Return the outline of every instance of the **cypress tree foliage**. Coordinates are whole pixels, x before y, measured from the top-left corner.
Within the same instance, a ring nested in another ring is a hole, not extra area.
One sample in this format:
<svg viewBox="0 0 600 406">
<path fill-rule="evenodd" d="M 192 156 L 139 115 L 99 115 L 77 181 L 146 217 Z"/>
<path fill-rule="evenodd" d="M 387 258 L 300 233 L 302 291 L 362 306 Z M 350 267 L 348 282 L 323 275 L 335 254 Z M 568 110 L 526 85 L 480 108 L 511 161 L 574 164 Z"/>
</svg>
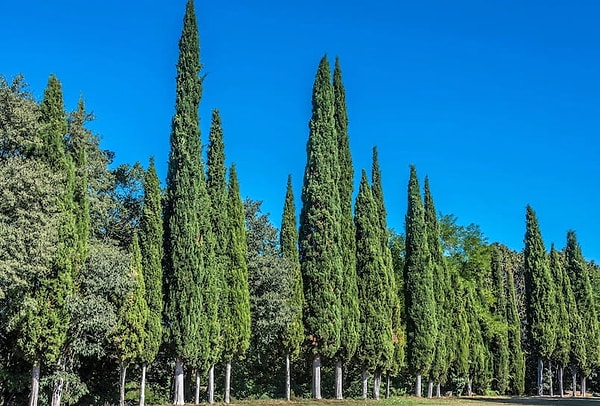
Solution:
<svg viewBox="0 0 600 406">
<path fill-rule="evenodd" d="M 142 367 L 142 379 L 140 389 L 140 406 L 145 405 L 145 381 L 147 365 L 153 362 L 157 355 L 163 336 L 162 321 L 163 300 L 162 295 L 162 281 L 163 273 L 162 269 L 163 251 L 162 197 L 159 179 L 156 172 L 154 158 L 151 156 L 148 168 L 144 176 L 144 188 L 143 209 L 140 221 L 140 240 L 141 260 L 145 289 L 145 298 L 148 308 L 148 315 L 145 329 L 146 337 L 144 344 L 144 349 L 141 355 Z"/>
<path fill-rule="evenodd" d="M 549 268 L 547 256 L 535 213 L 529 205 L 527 207 L 524 258 L 524 267 L 528 332 L 532 343 L 534 356 L 538 358 L 538 395 L 543 395 L 542 379 L 543 367 L 543 360 L 549 359 L 553 352 L 556 341 L 556 312 L 554 286 L 553 280 Z"/>
<path fill-rule="evenodd" d="M 404 272 L 405 288 L 405 301 L 407 320 L 407 342 L 408 364 L 410 371 L 416 375 L 416 383 L 415 392 L 416 396 L 421 397 L 421 376 L 429 373 L 434 357 L 438 329 L 436 315 L 436 307 L 433 289 L 433 277 L 427 238 L 423 204 L 421 198 L 415 165 L 411 165 L 408 187 L 408 207 L 405 221 L 406 231 L 406 251 Z"/>
<path fill-rule="evenodd" d="M 485 388 L 484 382 L 486 377 L 490 355 L 487 349 L 482 330 L 481 317 L 476 289 L 473 281 L 465 281 L 465 309 L 466 321 L 468 325 L 469 336 L 468 341 L 469 345 L 468 350 L 469 355 L 468 362 L 467 391 L 467 396 L 472 396 L 473 392 L 473 385 L 475 384 Z"/>
<path fill-rule="evenodd" d="M 130 269 L 131 273 L 130 277 L 133 286 L 131 292 L 126 296 L 124 301 L 120 304 L 118 320 L 114 330 L 110 335 L 120 366 L 120 406 L 125 406 L 125 390 L 126 374 L 127 368 L 132 361 L 139 359 L 143 356 L 145 342 L 147 341 L 146 330 L 149 310 L 146 302 L 145 295 L 144 277 L 142 271 L 142 255 L 140 249 L 137 233 L 135 233 L 132 241 L 131 250 L 132 255 Z"/>
<path fill-rule="evenodd" d="M 313 357 L 313 397 L 321 399 L 320 382 L 320 371 L 321 357 L 333 358 L 340 347 L 340 335 L 342 324 L 341 303 L 338 289 L 341 285 L 341 271 L 343 264 L 340 246 L 341 239 L 340 226 L 341 213 L 338 188 L 336 182 L 339 169 L 334 114 L 334 95 L 329 65 L 325 55 L 319 64 L 313 88 L 312 103 L 312 115 L 309 125 L 309 138 L 307 146 L 307 162 L 304 174 L 302 197 L 303 206 L 301 210 L 299 238 L 299 250 L 305 301 L 305 306 L 303 314 L 305 329 Z"/>
<path fill-rule="evenodd" d="M 359 342 L 359 315 L 358 292 L 356 277 L 355 234 L 352 210 L 352 199 L 354 180 L 354 172 L 349 144 L 347 111 L 345 97 L 345 92 L 339 58 L 336 57 L 333 79 L 335 128 L 337 136 L 337 144 L 339 164 L 339 177 L 336 182 L 340 199 L 341 219 L 340 223 L 342 271 L 340 291 L 340 298 L 342 318 L 342 324 L 340 334 L 340 347 L 337 355 L 336 374 L 336 399 L 343 399 L 342 362 L 349 362 L 353 357 Z"/>
<path fill-rule="evenodd" d="M 582 374 L 582 396 L 585 392 L 585 379 L 598 364 L 600 344 L 598 335 L 599 331 L 597 314 L 587 265 L 584 259 L 574 231 L 569 230 L 567 234 L 567 244 L 565 250 L 566 271 L 570 278 L 573 292 L 577 307 L 584 329 L 582 336 L 585 350 L 585 361 L 579 366 Z"/>
<path fill-rule="evenodd" d="M 227 362 L 226 374 L 225 403 L 229 403 L 231 360 L 235 357 L 242 357 L 248 348 L 250 339 L 250 308 L 248 278 L 248 267 L 246 255 L 248 249 L 246 239 L 244 207 L 240 196 L 239 185 L 235 165 L 231 165 L 229 173 L 227 211 L 229 219 L 228 224 L 229 228 L 228 232 L 229 238 L 228 244 L 229 266 L 225 273 L 224 282 L 225 280 L 226 310 L 227 316 L 224 321 L 222 329 L 223 339 L 223 353 Z"/>
<path fill-rule="evenodd" d="M 558 380 L 560 397 L 564 396 L 563 380 L 564 372 L 564 366 L 568 365 L 571 348 L 571 332 L 569 324 L 569 314 L 567 308 L 565 293 L 566 276 L 561 256 L 552 243 L 550 253 L 550 270 L 554 279 L 556 288 L 557 323 L 556 326 L 556 344 L 552 358 L 558 365 Z"/>
<path fill-rule="evenodd" d="M 164 321 L 166 328 L 166 339 L 176 359 L 174 404 L 184 405 L 183 363 L 198 364 L 200 357 L 209 351 L 208 329 L 209 325 L 200 287 L 204 281 L 205 267 L 203 252 L 206 236 L 201 234 L 200 217 L 205 213 L 201 212 L 201 194 L 204 183 L 202 165 L 200 159 L 200 146 L 198 110 L 202 89 L 202 82 L 199 76 L 200 69 L 198 32 L 193 0 L 188 0 L 179 47 L 179 59 L 177 65 L 175 114 L 172 122 L 171 145 L 168 166 L 164 214 L 164 271 L 165 297 Z"/>
<path fill-rule="evenodd" d="M 291 394 L 291 381 L 290 358 L 296 358 L 299 354 L 302 342 L 304 338 L 304 329 L 302 321 L 302 308 L 304 303 L 304 299 L 298 249 L 298 234 L 295 205 L 292 184 L 292 176 L 288 175 L 286 194 L 282 217 L 282 222 L 280 234 L 280 245 L 282 257 L 288 260 L 292 266 L 292 274 L 290 279 L 293 281 L 292 292 L 288 299 L 288 308 L 292 309 L 291 321 L 287 325 L 283 333 L 283 344 L 285 349 L 286 365 L 286 389 L 285 394 L 286 400 L 290 400 Z"/>
<path fill-rule="evenodd" d="M 404 362 L 404 353 L 406 342 L 404 327 L 402 323 L 402 304 L 399 295 L 400 290 L 394 269 L 392 254 L 389 244 L 389 232 L 387 226 L 387 216 L 384 201 L 381 172 L 379 165 L 377 147 L 373 147 L 372 164 L 372 185 L 371 189 L 374 201 L 377 211 L 380 241 L 385 265 L 386 281 L 384 293 L 387 295 L 387 300 L 391 313 L 394 354 L 387 371 L 388 383 L 385 397 L 389 397 L 389 375 L 397 373 Z"/>
<path fill-rule="evenodd" d="M 508 331 L 509 367 L 510 383 L 510 389 L 513 394 L 520 395 L 524 393 L 525 387 L 525 359 L 521 344 L 521 321 L 518 313 L 513 265 L 506 268 L 506 295 L 507 301 L 506 306 L 506 316 Z M 504 258 L 506 258 L 506 248 L 504 248 Z M 510 263 L 515 264 L 514 258 Z"/>
<path fill-rule="evenodd" d="M 509 389 L 509 354 L 507 310 L 507 285 L 505 273 L 504 256 L 497 243 L 492 246 L 491 264 L 492 290 L 495 302 L 492 307 L 492 313 L 498 326 L 492 333 L 490 347 L 493 359 L 495 384 L 493 388 L 503 395 Z"/>
<path fill-rule="evenodd" d="M 359 361 L 363 371 L 364 380 L 368 371 L 374 372 L 380 376 L 381 371 L 389 368 L 394 352 L 392 333 L 392 309 L 389 302 L 390 296 L 388 292 L 389 273 L 385 261 L 380 238 L 378 209 L 373 197 L 366 173 L 363 169 L 355 209 L 356 245 L 356 258 L 360 309 L 361 341 L 358 351 Z M 377 397 L 377 383 L 375 383 L 375 397 Z M 366 392 L 362 395 L 366 399 Z"/>
</svg>

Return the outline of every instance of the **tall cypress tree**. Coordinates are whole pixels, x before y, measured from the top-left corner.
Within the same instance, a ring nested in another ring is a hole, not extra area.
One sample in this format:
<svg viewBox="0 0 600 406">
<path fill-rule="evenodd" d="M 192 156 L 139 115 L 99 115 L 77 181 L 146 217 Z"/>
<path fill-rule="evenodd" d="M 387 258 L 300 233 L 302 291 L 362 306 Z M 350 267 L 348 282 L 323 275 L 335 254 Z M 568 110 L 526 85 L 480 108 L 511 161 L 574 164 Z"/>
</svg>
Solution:
<svg viewBox="0 0 600 406">
<path fill-rule="evenodd" d="M 172 122 L 171 145 L 168 167 L 166 197 L 164 212 L 164 280 L 166 287 L 164 318 L 168 343 L 176 359 L 174 404 L 184 405 L 184 394 L 183 369 L 185 361 L 195 365 L 203 353 L 208 350 L 207 316 L 203 308 L 203 301 L 201 285 L 205 271 L 202 250 L 205 236 L 201 234 L 199 212 L 201 192 L 203 186 L 198 109 L 202 91 L 202 82 L 199 76 L 200 68 L 198 31 L 193 0 L 188 0 L 179 47 L 179 59 L 177 65 L 175 114 Z"/>
<path fill-rule="evenodd" d="M 292 181 L 291 175 L 288 175 L 286 194 L 282 217 L 282 222 L 280 234 L 280 241 L 281 255 L 290 262 L 293 274 L 290 279 L 293 281 L 292 294 L 288 299 L 289 303 L 289 308 L 292 312 L 291 320 L 286 327 L 283 336 L 283 344 L 286 351 L 286 400 L 290 400 L 291 394 L 291 379 L 290 358 L 298 356 L 304 336 L 304 329 L 302 321 L 302 308 L 304 303 L 304 299 L 298 249 L 298 233 Z"/>
<path fill-rule="evenodd" d="M 145 288 L 145 298 L 148 308 L 148 315 L 145 329 L 146 337 L 144 344 L 144 350 L 141 357 L 142 365 L 142 377 L 140 389 L 140 405 L 145 405 L 145 382 L 147 365 L 154 361 L 158 353 L 162 340 L 163 331 L 162 326 L 162 312 L 163 308 L 162 287 L 162 281 L 163 273 L 162 269 L 163 249 L 162 198 L 159 179 L 156 172 L 154 158 L 150 157 L 149 169 L 145 172 L 143 185 L 144 191 L 142 215 L 140 221 L 140 240 L 141 262 Z"/>
<path fill-rule="evenodd" d="M 230 380 L 231 370 L 231 362 L 234 357 L 242 357 L 248 348 L 250 340 L 250 309 L 248 275 L 248 266 L 246 257 L 247 249 L 244 207 L 240 196 L 239 185 L 235 165 L 231 165 L 229 173 L 228 198 L 227 204 L 228 222 L 228 248 L 229 264 L 224 277 L 225 286 L 224 293 L 226 297 L 227 315 L 222 331 L 224 339 L 223 352 L 227 363 L 226 370 L 225 403 L 229 403 Z"/>
<path fill-rule="evenodd" d="M 312 103 L 312 116 L 309 123 L 309 137 L 307 147 L 307 162 L 304 175 L 299 237 L 299 250 L 305 300 L 305 308 L 303 314 L 305 329 L 313 357 L 313 397 L 321 399 L 320 380 L 321 357 L 332 358 L 339 349 L 342 324 L 341 303 L 338 289 L 341 285 L 343 263 L 340 247 L 341 238 L 340 225 L 341 215 L 339 193 L 336 182 L 339 171 L 334 113 L 334 95 L 329 64 L 325 55 L 319 64 L 313 88 Z"/>
<path fill-rule="evenodd" d="M 341 236 L 341 249 L 342 268 L 341 285 L 339 289 L 342 318 L 342 324 L 340 334 L 340 347 L 337 355 L 336 372 L 336 399 L 343 399 L 342 362 L 349 362 L 353 357 L 359 343 L 359 315 L 358 292 L 356 276 L 355 241 L 355 235 L 352 208 L 352 199 L 354 180 L 354 173 L 349 143 L 347 110 L 345 92 L 339 58 L 336 57 L 333 79 L 335 128 L 337 136 L 337 144 L 339 164 L 339 171 L 337 181 L 341 214 L 340 228 Z"/>
<path fill-rule="evenodd" d="M 547 256 L 535 213 L 529 205 L 527 207 L 524 258 L 524 267 L 527 315 L 529 334 L 532 343 L 534 356 L 538 358 L 538 395 L 543 395 L 542 379 L 543 375 L 543 361 L 549 359 L 553 352 L 556 341 L 556 334 L 555 330 L 556 322 L 555 296 L 553 279 L 549 269 Z"/>
<path fill-rule="evenodd" d="M 495 319 L 496 328 L 491 333 L 491 338 L 490 347 L 493 359 L 495 383 L 495 389 L 498 393 L 503 394 L 508 390 L 509 384 L 509 353 L 507 311 L 506 277 L 505 273 L 504 256 L 500 246 L 495 243 L 492 247 L 491 264 L 492 290 L 494 301 L 491 312 Z"/>
<path fill-rule="evenodd" d="M 366 377 L 368 371 L 374 372 L 380 376 L 381 370 L 386 370 L 391 362 L 394 351 L 392 333 L 392 312 L 388 302 L 389 298 L 388 289 L 389 275 L 386 266 L 379 233 L 379 219 L 377 206 L 373 198 L 366 173 L 363 169 L 355 209 L 357 275 L 360 304 L 361 341 L 358 352 L 360 365 L 363 371 L 363 398 L 366 398 Z M 377 389 L 373 395 L 378 396 Z"/>
<path fill-rule="evenodd" d="M 378 157 L 377 147 L 373 147 L 372 164 L 372 184 L 371 189 L 373 197 L 377 210 L 378 224 L 378 232 L 385 266 L 386 280 L 384 291 L 389 310 L 391 314 L 394 354 L 388 365 L 387 374 L 387 384 L 386 397 L 389 397 L 390 383 L 390 373 L 394 373 L 398 372 L 404 361 L 404 353 L 406 340 L 401 318 L 402 308 L 399 293 L 398 283 L 394 269 L 392 254 L 388 241 L 389 232 L 387 226 L 387 216 L 384 201 L 381 172 Z M 375 375 L 375 389 L 378 389 L 378 381 L 379 377 Z"/>
<path fill-rule="evenodd" d="M 566 271 L 570 278 L 572 288 L 578 311 L 584 328 L 582 337 L 585 350 L 585 360 L 580 367 L 582 376 L 582 396 L 585 396 L 586 384 L 586 379 L 594 368 L 598 366 L 600 353 L 599 329 L 595 303 L 587 265 L 584 259 L 574 231 L 569 230 L 567 234 L 567 244 L 565 250 Z"/>
<path fill-rule="evenodd" d="M 436 210 L 430 189 L 428 177 L 426 177 L 424 184 L 424 216 L 427 235 L 427 245 L 429 249 L 431 261 L 433 281 L 433 286 L 436 309 L 436 318 L 438 327 L 436 340 L 435 353 L 431 371 L 429 375 L 429 382 L 428 397 L 432 397 L 432 386 L 433 382 L 437 382 L 437 397 L 441 396 L 440 384 L 445 383 L 450 365 L 450 359 L 452 351 L 450 336 L 451 310 L 448 295 L 451 289 L 448 271 L 441 244 L 439 227 Z"/>
<path fill-rule="evenodd" d="M 410 371 L 416 375 L 415 395 L 421 397 L 421 375 L 429 373 L 435 354 L 437 327 L 435 299 L 433 291 L 433 280 L 424 214 L 424 210 L 415 166 L 411 164 L 408 188 L 408 207 L 405 221 L 406 231 L 406 249 L 404 273 L 405 287 L 405 301 L 407 320 L 407 344 L 408 364 Z"/>
<path fill-rule="evenodd" d="M 564 366 L 568 365 L 571 348 L 571 333 L 569 323 L 569 314 L 567 310 L 566 298 L 564 293 L 565 289 L 565 280 L 566 276 L 560 253 L 555 248 L 552 243 L 550 253 L 550 270 L 554 279 L 556 288 L 557 323 L 556 326 L 556 344 L 552 358 L 558 365 L 558 379 L 560 396 L 564 397 L 564 378 Z"/>
<path fill-rule="evenodd" d="M 509 372 L 511 379 L 510 389 L 513 394 L 520 395 L 524 393 L 525 387 L 525 360 L 521 343 L 521 320 L 518 313 L 517 304 L 514 274 L 513 270 L 517 261 L 514 258 L 516 254 L 512 254 L 512 258 L 506 270 L 506 295 L 507 301 L 506 316 L 508 332 L 509 364 Z"/>
</svg>

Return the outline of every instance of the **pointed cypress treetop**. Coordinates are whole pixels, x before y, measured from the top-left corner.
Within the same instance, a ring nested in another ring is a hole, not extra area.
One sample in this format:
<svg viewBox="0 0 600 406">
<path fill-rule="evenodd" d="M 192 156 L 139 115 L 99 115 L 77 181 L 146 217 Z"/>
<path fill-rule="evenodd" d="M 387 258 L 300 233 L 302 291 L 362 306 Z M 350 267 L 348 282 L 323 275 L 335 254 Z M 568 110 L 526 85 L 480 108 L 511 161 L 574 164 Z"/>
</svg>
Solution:
<svg viewBox="0 0 600 406">
<path fill-rule="evenodd" d="M 64 168 L 65 152 L 65 136 L 67 132 L 67 120 L 64 105 L 62 87 L 61 83 L 53 73 L 49 78 L 47 86 L 44 92 L 44 97 L 40 105 L 40 117 L 43 124 L 43 128 L 41 134 L 42 142 L 40 154 L 53 168 Z"/>
<path fill-rule="evenodd" d="M 282 256 L 288 259 L 294 263 L 298 263 L 298 235 L 296 213 L 292 183 L 292 175 L 288 175 L 285 200 L 282 217 L 282 223 L 280 235 L 280 244 Z"/>
<path fill-rule="evenodd" d="M 212 113 L 212 117 L 209 138 L 209 142 L 207 154 L 207 190 L 211 200 L 212 226 L 216 241 L 216 247 L 219 255 L 221 256 L 225 254 L 227 242 L 227 185 L 224 146 L 222 125 L 219 110 L 215 109 Z"/>
<path fill-rule="evenodd" d="M 569 356 L 571 349 L 571 335 L 569 325 L 569 315 L 566 304 L 565 296 L 563 292 L 565 291 L 565 278 L 566 276 L 561 255 L 555 248 L 554 243 L 552 243 L 550 253 L 550 270 L 555 281 L 556 293 L 557 318 L 556 331 L 556 344 L 552 359 L 557 362 L 562 366 L 568 365 L 569 360 Z"/>
</svg>

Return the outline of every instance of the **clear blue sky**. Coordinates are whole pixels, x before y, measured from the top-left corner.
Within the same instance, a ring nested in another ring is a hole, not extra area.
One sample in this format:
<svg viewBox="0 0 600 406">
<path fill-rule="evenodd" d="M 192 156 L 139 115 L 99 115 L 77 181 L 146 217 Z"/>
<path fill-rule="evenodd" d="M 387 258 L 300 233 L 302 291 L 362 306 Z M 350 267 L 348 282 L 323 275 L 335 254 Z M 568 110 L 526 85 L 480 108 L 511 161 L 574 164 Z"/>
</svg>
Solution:
<svg viewBox="0 0 600 406">
<path fill-rule="evenodd" d="M 203 143 L 207 141 L 211 109 L 221 109 L 228 162 L 236 162 L 243 195 L 264 201 L 263 208 L 279 226 L 287 173 L 292 173 L 298 207 L 305 160 L 312 85 L 318 62 L 326 52 L 332 62 L 337 54 L 341 59 L 350 120 L 350 140 L 357 179 L 362 167 L 370 170 L 372 145 L 379 147 L 389 227 L 403 231 L 409 163 L 415 163 L 421 180 L 427 173 L 438 211 L 455 214 L 461 224 L 477 223 L 490 241 L 499 241 L 518 251 L 523 247 L 526 203 L 536 209 L 545 243 L 564 247 L 567 229 L 576 230 L 585 257 L 600 262 L 600 23 L 600 2 L 589 0 L 405 1 L 377 0 L 368 2 L 332 0 L 277 1 L 273 0 L 196 1 L 201 43 L 201 58 L 206 76 L 200 114 Z M 41 97 L 49 73 L 55 73 L 63 83 L 67 108 L 73 109 L 81 93 L 97 118 L 92 127 L 102 138 L 102 146 L 116 152 L 116 163 L 146 162 L 155 155 L 160 177 L 164 181 L 169 148 L 170 123 L 174 107 L 175 68 L 185 0 L 120 1 L 26 0 L 3 2 L 0 30 L 0 73 L 10 78 L 21 71 L 37 98 Z"/>
</svg>

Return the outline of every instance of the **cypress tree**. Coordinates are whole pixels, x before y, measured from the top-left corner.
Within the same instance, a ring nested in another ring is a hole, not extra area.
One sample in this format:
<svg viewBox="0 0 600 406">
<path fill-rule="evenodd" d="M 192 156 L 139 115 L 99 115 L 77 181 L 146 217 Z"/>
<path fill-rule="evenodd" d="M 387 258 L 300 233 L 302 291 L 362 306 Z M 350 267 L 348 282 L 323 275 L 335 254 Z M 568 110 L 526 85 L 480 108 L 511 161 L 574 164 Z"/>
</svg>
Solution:
<svg viewBox="0 0 600 406">
<path fill-rule="evenodd" d="M 291 175 L 288 175 L 286 194 L 282 217 L 282 222 L 280 234 L 280 241 L 281 255 L 290 262 L 291 266 L 292 274 L 290 279 L 293 281 L 292 294 L 289 298 L 289 307 L 292 311 L 291 322 L 288 323 L 283 334 L 283 343 L 286 354 L 286 400 L 290 400 L 291 394 L 291 381 L 290 358 L 298 356 L 304 336 L 304 329 L 302 321 L 302 308 L 304 303 L 304 299 L 298 249 L 298 233 L 292 181 Z"/>
<path fill-rule="evenodd" d="M 313 397 L 321 399 L 320 380 L 321 357 L 333 358 L 340 347 L 340 335 L 342 324 L 340 295 L 338 290 L 341 285 L 341 271 L 343 264 L 340 248 L 340 227 L 341 213 L 338 187 L 336 182 L 339 169 L 334 114 L 334 95 L 329 65 L 325 55 L 319 64 L 313 88 L 312 103 L 312 116 L 309 123 L 309 137 L 307 145 L 307 162 L 304 175 L 299 237 L 299 250 L 305 301 L 305 306 L 303 314 L 305 329 L 313 359 Z"/>
<path fill-rule="evenodd" d="M 509 372 L 511 379 L 511 390 L 513 394 L 520 395 L 524 393 L 525 387 L 525 360 L 521 344 L 521 322 L 517 307 L 517 303 L 513 266 L 507 266 L 506 273 L 506 286 L 507 308 L 506 318 L 508 328 Z M 514 259 L 511 264 L 515 263 Z"/>
<path fill-rule="evenodd" d="M 550 270 L 554 279 L 556 288 L 557 323 L 556 326 L 556 344 L 552 358 L 558 365 L 558 380 L 560 397 L 564 396 L 563 380 L 564 370 L 564 366 L 568 364 L 571 347 L 571 333 L 569 325 L 569 316 L 564 292 L 565 290 L 565 280 L 566 276 L 560 253 L 555 248 L 552 243 L 550 253 Z"/>
<path fill-rule="evenodd" d="M 223 350 L 227 364 L 226 369 L 225 403 L 229 403 L 229 399 L 231 368 L 231 362 L 234 357 L 242 357 L 248 348 L 250 339 L 250 309 L 248 275 L 248 266 L 246 257 L 247 249 L 244 207 L 240 196 L 239 185 L 235 165 L 231 165 L 229 173 L 228 198 L 227 212 L 229 217 L 228 244 L 229 265 L 224 278 L 225 283 L 226 307 L 227 316 L 222 329 L 224 339 Z"/>
<path fill-rule="evenodd" d="M 408 207 L 405 221 L 406 231 L 406 251 L 404 272 L 405 288 L 405 301 L 407 320 L 407 344 L 408 364 L 410 371 L 416 375 L 415 395 L 421 397 L 421 376 L 429 373 L 435 353 L 437 327 L 435 299 L 433 291 L 433 280 L 424 215 L 424 210 L 415 166 L 411 164 L 408 188 Z"/>
<path fill-rule="evenodd" d="M 468 345 L 468 365 L 467 388 L 467 395 L 472 397 L 473 391 L 473 382 L 480 383 L 485 377 L 489 355 L 486 346 L 482 332 L 481 317 L 476 289 L 474 282 L 465 280 L 465 311 L 466 321 L 468 325 L 469 338 L 467 339 Z"/>
<path fill-rule="evenodd" d="M 490 345 L 493 358 L 495 385 L 495 389 L 498 393 L 503 394 L 508 390 L 509 384 L 509 354 L 507 310 L 507 285 L 505 273 L 504 256 L 498 244 L 494 244 L 492 248 L 491 263 L 492 291 L 494 298 L 494 303 L 492 307 L 492 315 L 494 316 L 496 327 L 491 333 L 491 341 Z"/>
<path fill-rule="evenodd" d="M 524 258 L 524 267 L 528 331 L 532 343 L 534 356 L 538 358 L 538 395 L 543 395 L 542 379 L 543 375 L 543 360 L 548 359 L 552 355 L 556 341 L 556 335 L 555 328 L 556 324 L 555 297 L 553 280 L 549 269 L 547 256 L 535 213 L 529 205 L 527 207 Z"/>
<path fill-rule="evenodd" d="M 585 350 L 585 361 L 579 366 L 582 374 L 582 396 L 585 396 L 586 386 L 586 379 L 598 364 L 600 345 L 598 334 L 599 330 L 597 314 L 587 265 L 584 259 L 574 231 L 569 230 L 567 234 L 567 244 L 565 250 L 566 271 L 570 278 L 573 292 L 582 324 L 584 328 L 582 337 Z"/>
<path fill-rule="evenodd" d="M 445 383 L 450 365 L 450 357 L 452 352 L 450 336 L 451 310 L 449 304 L 448 293 L 451 289 L 447 267 L 443 253 L 440 237 L 440 231 L 434 202 L 431 194 L 428 177 L 426 177 L 424 184 L 424 215 L 427 237 L 427 245 L 429 249 L 433 274 L 433 286 L 436 309 L 436 316 L 438 329 L 436 338 L 435 355 L 429 377 L 429 382 L 428 397 L 432 397 L 432 385 L 434 381 L 437 383 L 437 397 L 441 396 L 440 384 Z"/>
<path fill-rule="evenodd" d="M 386 398 L 389 397 L 390 387 L 390 373 L 397 373 L 404 362 L 404 347 L 406 342 L 405 338 L 404 327 L 401 320 L 402 306 L 399 296 L 400 291 L 396 277 L 391 251 L 388 240 L 387 216 L 384 201 L 381 173 L 379 165 L 377 148 L 373 146 L 372 165 L 372 185 L 371 189 L 373 197 L 377 209 L 378 225 L 378 230 L 385 267 L 386 279 L 385 287 L 384 291 L 391 316 L 392 328 L 394 351 L 394 355 L 388 364 L 387 377 Z"/>
<path fill-rule="evenodd" d="M 379 219 L 377 206 L 373 198 L 366 173 L 363 169 L 355 209 L 356 245 L 356 258 L 360 309 L 361 341 L 358 351 L 359 361 L 363 371 L 363 398 L 366 398 L 366 378 L 368 371 L 374 372 L 380 376 L 381 370 L 388 368 L 394 353 L 392 334 L 392 310 L 389 304 L 388 286 L 389 276 L 385 262 L 379 232 Z M 378 395 L 376 382 L 374 396 Z"/>
<path fill-rule="evenodd" d="M 353 357 L 359 342 L 359 315 L 358 292 L 356 277 L 355 234 L 352 210 L 352 200 L 354 180 L 354 173 L 351 154 L 349 145 L 348 122 L 345 94 L 339 58 L 336 57 L 333 79 L 335 128 L 337 136 L 337 144 L 339 164 L 339 169 L 337 181 L 341 213 L 340 229 L 341 235 L 341 243 L 340 247 L 342 267 L 341 285 L 339 289 L 342 318 L 342 324 L 340 334 L 340 347 L 337 355 L 336 372 L 336 399 L 343 399 L 342 362 L 349 362 Z"/>
<path fill-rule="evenodd" d="M 163 308 L 162 287 L 162 281 L 163 273 L 162 269 L 163 251 L 162 243 L 163 239 L 162 208 L 162 198 L 159 180 L 156 173 L 154 157 L 150 157 L 149 169 L 145 172 L 143 185 L 144 191 L 142 215 L 140 221 L 140 243 L 142 271 L 145 288 L 145 298 L 148 308 L 148 315 L 145 329 L 146 337 L 141 358 L 142 364 L 142 377 L 140 389 L 140 406 L 145 405 L 145 382 L 147 365 L 153 362 L 157 355 L 162 341 L 162 312 Z"/>
<path fill-rule="evenodd" d="M 207 313 L 203 308 L 201 285 L 204 281 L 203 240 L 207 237 L 201 234 L 200 219 L 201 190 L 204 186 L 202 172 L 198 109 L 202 91 L 202 81 L 199 75 L 200 69 L 198 32 L 193 0 L 188 0 L 179 47 L 179 59 L 177 65 L 175 114 L 172 122 L 171 147 L 168 164 L 166 198 L 164 212 L 164 266 L 165 300 L 164 319 L 167 340 L 176 359 L 174 404 L 184 405 L 184 394 L 183 369 L 186 362 L 193 364 L 198 363 L 199 357 L 209 349 Z"/>
<path fill-rule="evenodd" d="M 147 321 L 149 312 L 145 297 L 144 277 L 142 273 L 142 258 L 137 233 L 135 233 L 133 239 L 131 247 L 131 265 L 130 265 L 132 288 L 131 292 L 127 295 L 124 301 L 120 304 L 118 320 L 114 330 L 110 335 L 120 366 L 120 406 L 125 406 L 125 389 L 126 373 L 128 365 L 133 361 L 143 356 L 145 342 L 147 341 L 146 334 Z"/>
</svg>

